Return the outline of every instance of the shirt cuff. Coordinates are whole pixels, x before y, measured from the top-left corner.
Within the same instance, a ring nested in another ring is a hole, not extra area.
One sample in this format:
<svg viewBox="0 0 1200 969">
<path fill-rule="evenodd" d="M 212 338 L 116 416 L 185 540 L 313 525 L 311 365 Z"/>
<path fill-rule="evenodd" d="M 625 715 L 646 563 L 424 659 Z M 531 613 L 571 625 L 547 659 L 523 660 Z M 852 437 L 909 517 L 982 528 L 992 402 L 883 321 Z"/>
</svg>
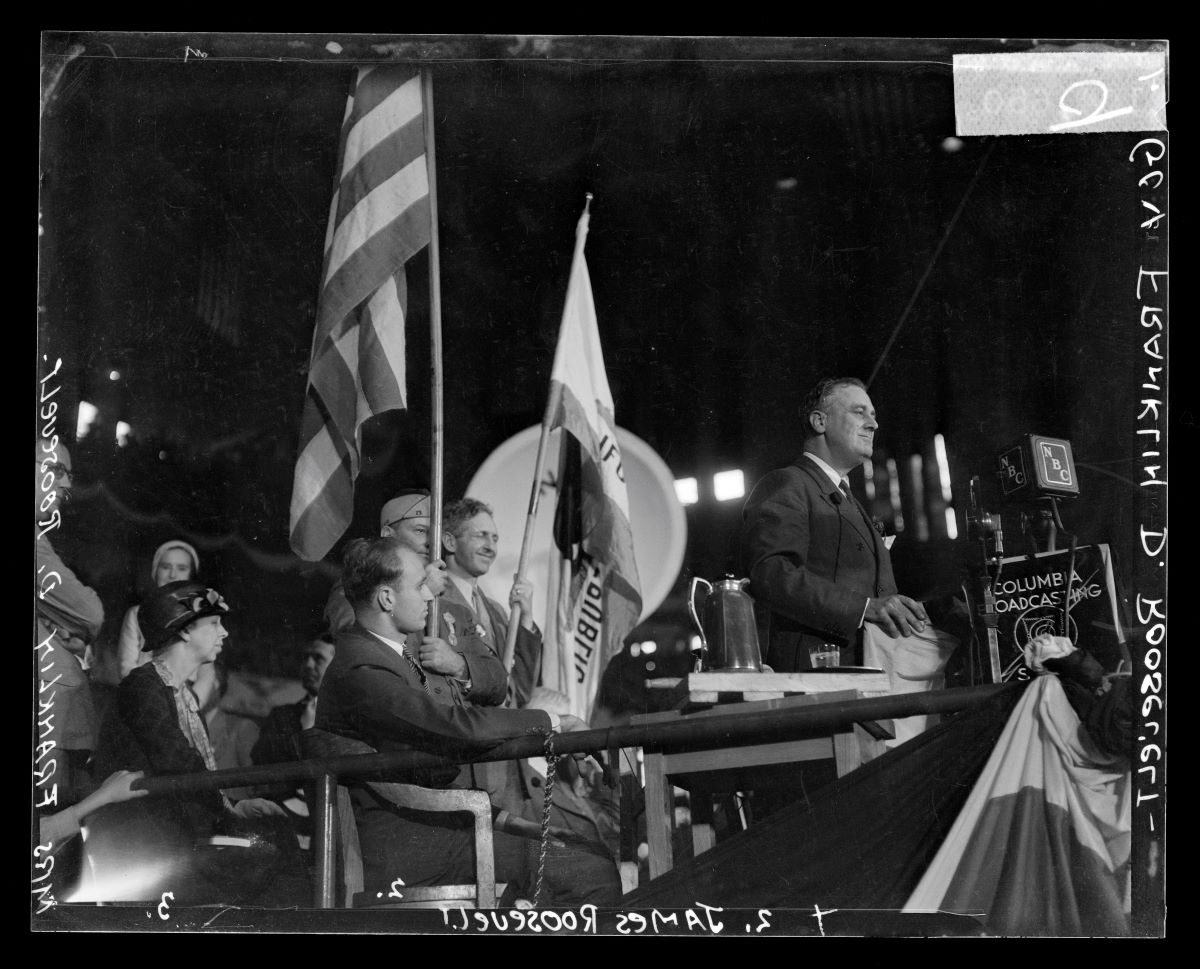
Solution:
<svg viewBox="0 0 1200 969">
<path fill-rule="evenodd" d="M 862 629 L 865 625 L 865 616 L 867 609 L 869 606 L 870 598 L 864 603 L 863 611 L 858 624 L 857 628 Z"/>
<path fill-rule="evenodd" d="M 560 730 L 561 722 L 560 716 L 552 712 L 546 711 L 551 721 L 551 731 L 557 732 Z"/>
</svg>

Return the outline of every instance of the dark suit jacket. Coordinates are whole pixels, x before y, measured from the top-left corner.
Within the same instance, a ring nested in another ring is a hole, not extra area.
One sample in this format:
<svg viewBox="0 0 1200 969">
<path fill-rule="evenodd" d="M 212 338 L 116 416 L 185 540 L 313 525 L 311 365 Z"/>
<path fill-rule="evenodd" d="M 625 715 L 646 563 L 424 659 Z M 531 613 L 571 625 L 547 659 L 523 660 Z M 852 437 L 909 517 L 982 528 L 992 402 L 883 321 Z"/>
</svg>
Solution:
<svg viewBox="0 0 1200 969">
<path fill-rule="evenodd" d="M 318 698 L 315 727 L 365 742 L 382 752 L 415 748 L 449 755 L 485 749 L 507 739 L 530 733 L 549 732 L 550 718 L 545 712 L 486 707 L 460 702 L 446 677 L 427 674 L 425 685 L 411 664 L 358 624 L 339 634 L 335 656 L 325 674 Z M 389 779 L 438 787 L 451 786 L 459 771 L 437 769 Z"/>
<path fill-rule="evenodd" d="M 315 728 L 363 742 L 382 752 L 414 748 L 459 757 L 523 734 L 549 732 L 551 721 L 546 712 L 477 706 L 460 699 L 441 676 L 427 676 L 424 683 L 412 664 L 357 623 L 338 635 L 335 657 L 326 671 L 318 697 Z M 473 839 L 469 819 L 401 809 L 379 798 L 367 786 L 348 781 L 363 855 L 364 889 L 370 896 L 382 892 L 398 875 L 409 885 L 460 883 L 471 879 Z M 408 771 L 386 779 L 430 787 L 472 787 L 470 768 Z M 497 861 L 497 876 L 505 880 L 520 877 L 520 864 Z"/>
<path fill-rule="evenodd" d="M 897 590 L 888 551 L 856 500 L 847 499 L 815 463 L 802 454 L 788 467 L 772 471 L 758 482 L 744 506 L 741 539 L 742 565 L 751 580 L 749 592 L 755 598 L 767 663 L 779 672 L 810 668 L 808 646 L 821 642 L 836 642 L 843 650 L 842 663 L 862 662 L 860 625 L 867 598 L 895 594 Z"/>
<path fill-rule="evenodd" d="M 462 599 L 450 583 L 446 593 L 437 600 L 438 636 L 446 640 L 453 649 L 463 655 L 468 665 L 468 678 L 471 682 L 470 693 L 463 699 L 478 705 L 499 705 L 504 702 L 508 688 L 508 678 L 498 653 L 492 650 L 474 631 L 475 623 L 472 610 Z M 343 586 L 339 578 L 332 588 L 325 609 L 325 616 L 334 630 L 340 628 L 349 616 L 352 625 L 353 609 L 345 598 Z M 415 655 L 423 634 L 414 633 L 406 638 Z M 451 689 L 458 690 L 457 684 L 451 683 Z"/>
</svg>

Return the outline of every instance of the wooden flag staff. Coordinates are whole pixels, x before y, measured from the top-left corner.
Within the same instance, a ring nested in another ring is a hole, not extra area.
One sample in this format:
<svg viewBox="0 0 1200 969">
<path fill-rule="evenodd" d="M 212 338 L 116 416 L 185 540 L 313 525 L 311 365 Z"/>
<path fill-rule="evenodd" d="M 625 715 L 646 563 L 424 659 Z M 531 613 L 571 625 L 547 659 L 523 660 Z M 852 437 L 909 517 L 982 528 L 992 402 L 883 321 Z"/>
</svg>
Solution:
<svg viewBox="0 0 1200 969">
<path fill-rule="evenodd" d="M 540 433 L 530 498 L 515 582 L 522 582 L 525 578 L 541 492 L 541 480 L 545 470 L 546 458 L 546 447 L 552 422 L 558 410 L 562 392 L 561 384 L 556 384 L 552 379 Z M 520 607 L 514 605 L 511 609 L 503 656 L 505 670 L 511 673 L 520 617 Z M 573 269 L 580 256 L 586 241 L 588 221 L 590 217 L 590 205 L 593 195 L 589 191 L 586 195 L 584 210 L 577 225 L 575 247 L 571 265 Z"/>
<path fill-rule="evenodd" d="M 431 501 L 428 538 L 430 561 L 440 558 L 442 510 L 444 437 L 441 304 L 438 220 L 432 79 L 428 71 L 421 70 L 421 82 L 423 106 L 422 119 L 424 133 L 430 208 L 429 274 L 430 278 L 430 320 L 432 450 L 431 465 Z M 437 597 L 429 608 L 426 623 L 427 635 L 436 636 L 438 624 Z"/>
</svg>

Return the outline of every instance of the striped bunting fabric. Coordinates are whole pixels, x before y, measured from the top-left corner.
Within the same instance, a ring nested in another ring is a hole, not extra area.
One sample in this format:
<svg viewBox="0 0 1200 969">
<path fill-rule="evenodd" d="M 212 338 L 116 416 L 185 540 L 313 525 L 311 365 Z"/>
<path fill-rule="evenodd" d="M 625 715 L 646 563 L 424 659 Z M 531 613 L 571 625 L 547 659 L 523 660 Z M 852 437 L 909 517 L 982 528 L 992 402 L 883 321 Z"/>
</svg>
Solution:
<svg viewBox="0 0 1200 969">
<path fill-rule="evenodd" d="M 411 69 L 388 66 L 361 69 L 348 100 L 342 130 L 337 182 L 330 210 L 321 286 L 290 512 L 291 545 L 296 554 L 309 561 L 320 561 L 345 531 L 353 515 L 353 488 L 360 469 L 361 425 L 374 414 L 406 407 L 404 326 L 407 304 L 405 263 L 431 240 L 431 208 L 422 119 L 421 80 Z"/>
<path fill-rule="evenodd" d="M 1130 935 L 1131 770 L 1127 754 L 1102 751 L 1071 705 L 1057 675 L 1039 675 L 1024 692 L 964 806 L 905 907 L 905 912 L 930 911 L 974 913 L 992 935 L 1023 936 L 1109 937 Z"/>
</svg>

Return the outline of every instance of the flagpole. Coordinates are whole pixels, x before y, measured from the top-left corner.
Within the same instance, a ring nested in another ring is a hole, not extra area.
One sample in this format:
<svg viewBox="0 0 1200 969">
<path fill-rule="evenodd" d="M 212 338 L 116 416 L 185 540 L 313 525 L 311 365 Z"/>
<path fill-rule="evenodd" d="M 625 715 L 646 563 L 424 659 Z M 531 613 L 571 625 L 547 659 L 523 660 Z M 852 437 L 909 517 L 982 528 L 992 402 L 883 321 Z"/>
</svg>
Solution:
<svg viewBox="0 0 1200 969">
<path fill-rule="evenodd" d="M 551 424 L 558 409 L 562 393 L 561 384 L 555 384 L 552 379 L 540 433 L 529 504 L 515 582 L 524 581 L 534 532 L 541 491 L 540 485 L 546 462 L 546 448 Z M 520 617 L 520 607 L 512 605 L 503 655 L 505 670 L 511 673 Z M 589 191 L 585 198 L 585 208 L 577 225 L 575 246 L 571 266 L 572 273 L 582 253 L 586 240 L 587 221 L 590 217 L 590 205 L 593 195 Z"/>
<path fill-rule="evenodd" d="M 431 499 L 429 537 L 429 561 L 441 558 L 444 433 L 441 305 L 438 218 L 432 77 L 427 70 L 421 69 L 421 82 L 423 108 L 422 112 L 430 206 L 429 274 L 430 278 L 430 320 L 432 453 L 431 460 Z M 436 635 L 438 624 L 437 600 L 436 596 L 427 614 L 426 633 L 430 636 Z"/>
</svg>

